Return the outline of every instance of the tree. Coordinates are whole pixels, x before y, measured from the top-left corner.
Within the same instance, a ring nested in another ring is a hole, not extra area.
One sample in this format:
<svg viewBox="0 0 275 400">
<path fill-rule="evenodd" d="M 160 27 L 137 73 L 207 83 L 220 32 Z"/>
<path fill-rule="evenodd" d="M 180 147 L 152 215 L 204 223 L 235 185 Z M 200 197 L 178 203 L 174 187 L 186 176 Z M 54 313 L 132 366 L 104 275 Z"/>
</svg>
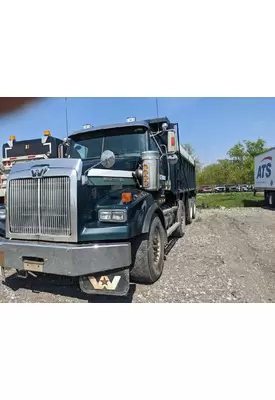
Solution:
<svg viewBox="0 0 275 400">
<path fill-rule="evenodd" d="M 223 185 L 221 184 L 226 184 L 235 183 L 233 177 L 233 166 L 231 161 L 227 159 L 223 160 L 219 160 L 215 163 L 209 165 L 202 169 L 197 175 L 197 183 L 199 186 L 204 185 L 208 185 L 213 186 L 218 184 Z"/>
<path fill-rule="evenodd" d="M 225 184 L 254 184 L 254 157 L 259 154 L 260 154 L 267 150 L 266 143 L 263 139 L 259 138 L 256 142 L 246 140 L 239 142 L 231 148 L 228 152 L 229 159 L 218 160 L 216 163 L 209 165 L 201 169 L 197 174 L 197 183 L 199 186 L 204 185 L 209 185 L 211 186 Z"/>
<path fill-rule="evenodd" d="M 202 165 L 200 161 L 198 156 L 196 154 L 195 150 L 191 144 L 188 143 L 183 145 L 184 148 L 191 157 L 195 160 L 196 166 L 196 170 L 197 172 L 201 170 L 202 169 Z"/>
<path fill-rule="evenodd" d="M 238 183 L 245 183 L 252 184 L 254 181 L 254 157 L 257 155 L 262 153 L 268 149 L 265 147 L 266 143 L 263 139 L 259 138 L 257 141 L 253 142 L 254 141 L 243 140 L 243 143 L 239 142 L 230 149 L 227 154 L 228 154 L 233 163 L 234 167 L 235 176 L 238 177 L 239 181 Z"/>
</svg>

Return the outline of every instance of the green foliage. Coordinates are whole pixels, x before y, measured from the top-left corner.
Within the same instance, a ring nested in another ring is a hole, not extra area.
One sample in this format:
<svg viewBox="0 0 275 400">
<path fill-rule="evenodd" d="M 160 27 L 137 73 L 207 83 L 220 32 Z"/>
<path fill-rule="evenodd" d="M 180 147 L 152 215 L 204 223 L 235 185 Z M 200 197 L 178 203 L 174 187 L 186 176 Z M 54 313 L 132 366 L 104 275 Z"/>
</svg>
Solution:
<svg viewBox="0 0 275 400">
<path fill-rule="evenodd" d="M 237 192 L 235 193 L 233 192 L 231 193 L 204 194 L 199 194 L 197 197 L 197 206 L 201 207 L 210 208 L 218 208 L 223 207 L 227 208 L 242 207 L 261 207 L 264 203 L 264 198 L 263 194 L 257 193 L 256 197 L 252 192 Z"/>
<path fill-rule="evenodd" d="M 200 161 L 198 156 L 196 154 L 195 150 L 191 144 L 187 143 L 188 144 L 184 144 L 183 146 L 189 155 L 195 160 L 196 166 L 196 171 L 198 172 L 202 170 L 202 165 Z"/>
<path fill-rule="evenodd" d="M 267 150 L 266 143 L 263 139 L 259 138 L 256 142 L 246 140 L 239 142 L 231 148 L 228 152 L 229 159 L 219 160 L 215 163 L 207 166 L 199 171 L 197 174 L 197 185 L 210 185 L 212 186 L 222 184 L 254 184 L 254 157 L 258 154 L 260 154 Z"/>
</svg>

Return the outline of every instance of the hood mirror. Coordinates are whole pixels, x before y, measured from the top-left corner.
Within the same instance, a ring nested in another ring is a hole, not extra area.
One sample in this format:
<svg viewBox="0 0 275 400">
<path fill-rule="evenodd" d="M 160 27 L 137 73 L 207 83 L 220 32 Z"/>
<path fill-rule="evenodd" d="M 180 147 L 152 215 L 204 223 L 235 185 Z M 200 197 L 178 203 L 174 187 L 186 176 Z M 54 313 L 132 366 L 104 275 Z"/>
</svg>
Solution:
<svg viewBox="0 0 275 400">
<path fill-rule="evenodd" d="M 103 167 L 108 168 L 112 168 L 114 166 L 115 162 L 115 155 L 112 151 L 108 150 L 105 150 L 101 155 L 101 163 Z"/>
</svg>

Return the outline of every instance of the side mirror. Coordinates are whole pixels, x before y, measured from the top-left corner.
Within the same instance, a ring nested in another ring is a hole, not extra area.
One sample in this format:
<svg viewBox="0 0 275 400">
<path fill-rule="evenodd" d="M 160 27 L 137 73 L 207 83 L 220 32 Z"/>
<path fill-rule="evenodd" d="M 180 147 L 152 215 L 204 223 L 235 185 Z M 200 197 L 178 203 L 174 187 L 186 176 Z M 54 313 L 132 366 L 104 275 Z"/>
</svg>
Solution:
<svg viewBox="0 0 275 400">
<path fill-rule="evenodd" d="M 177 139 L 176 131 L 172 129 L 171 129 L 167 131 L 168 136 L 167 140 L 168 138 L 167 152 L 170 153 L 174 153 L 178 150 L 178 146 Z"/>
<path fill-rule="evenodd" d="M 103 167 L 108 168 L 112 168 L 115 163 L 115 156 L 113 152 L 109 150 L 105 150 L 101 155 L 101 163 Z"/>
</svg>

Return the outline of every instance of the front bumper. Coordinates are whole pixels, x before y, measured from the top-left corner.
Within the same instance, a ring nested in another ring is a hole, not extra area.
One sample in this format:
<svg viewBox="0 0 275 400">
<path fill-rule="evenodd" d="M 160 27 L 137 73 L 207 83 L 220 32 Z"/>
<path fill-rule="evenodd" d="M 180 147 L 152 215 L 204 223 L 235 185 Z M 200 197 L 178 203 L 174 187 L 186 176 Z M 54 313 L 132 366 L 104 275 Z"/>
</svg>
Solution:
<svg viewBox="0 0 275 400">
<path fill-rule="evenodd" d="M 129 267 L 131 263 L 131 247 L 130 243 L 113 243 L 78 245 L 80 244 L 73 245 L 50 243 L 44 243 L 8 240 L 0 238 L 0 258 L 2 267 L 20 270 L 24 269 L 29 270 L 52 274 L 70 276 L 80 276 Z"/>
</svg>

